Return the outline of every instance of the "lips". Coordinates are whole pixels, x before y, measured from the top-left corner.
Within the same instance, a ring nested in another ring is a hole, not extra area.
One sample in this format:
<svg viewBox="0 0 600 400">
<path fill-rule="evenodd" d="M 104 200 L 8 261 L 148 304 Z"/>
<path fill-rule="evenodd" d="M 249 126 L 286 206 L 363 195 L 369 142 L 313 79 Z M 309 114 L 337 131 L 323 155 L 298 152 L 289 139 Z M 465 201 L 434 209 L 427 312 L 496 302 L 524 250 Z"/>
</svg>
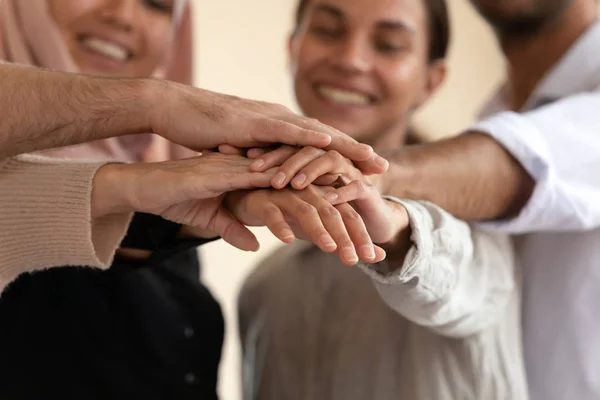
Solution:
<svg viewBox="0 0 600 400">
<path fill-rule="evenodd" d="M 375 100 L 370 96 L 358 91 L 325 85 L 317 85 L 315 88 L 316 92 L 325 100 L 334 104 L 346 106 L 363 107 L 371 105 Z"/>
<path fill-rule="evenodd" d="M 129 49 L 118 43 L 94 36 L 82 36 L 79 41 L 86 49 L 113 60 L 122 63 L 126 62 L 134 56 Z"/>
</svg>

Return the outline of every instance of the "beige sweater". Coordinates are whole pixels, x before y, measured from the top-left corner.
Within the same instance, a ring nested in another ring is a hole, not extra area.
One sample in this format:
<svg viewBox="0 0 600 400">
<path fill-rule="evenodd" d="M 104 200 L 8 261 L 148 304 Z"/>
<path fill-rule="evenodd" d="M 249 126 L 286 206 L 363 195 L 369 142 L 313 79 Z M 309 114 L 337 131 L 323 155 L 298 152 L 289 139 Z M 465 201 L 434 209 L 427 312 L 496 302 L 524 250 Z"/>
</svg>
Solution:
<svg viewBox="0 0 600 400">
<path fill-rule="evenodd" d="M 69 265 L 81 265 L 106 268 L 111 264 L 114 254 L 126 231 L 132 215 L 113 215 L 95 219 L 91 218 L 91 198 L 93 178 L 98 168 L 107 163 L 90 163 L 59 160 L 29 155 L 24 155 L 5 160 L 0 160 L 0 292 L 20 274 L 50 267 Z"/>
<path fill-rule="evenodd" d="M 324 253 L 312 245 L 299 245 L 287 247 L 271 256 L 253 272 L 243 286 L 239 300 L 240 331 L 243 348 L 244 400 L 447 400 L 521 400 L 527 398 L 520 337 L 520 297 L 517 272 L 509 238 L 473 229 L 433 204 L 417 202 L 400 202 L 407 208 L 411 222 L 413 246 L 401 267 L 388 275 L 385 264 L 352 268 L 342 265 L 335 255 Z"/>
</svg>

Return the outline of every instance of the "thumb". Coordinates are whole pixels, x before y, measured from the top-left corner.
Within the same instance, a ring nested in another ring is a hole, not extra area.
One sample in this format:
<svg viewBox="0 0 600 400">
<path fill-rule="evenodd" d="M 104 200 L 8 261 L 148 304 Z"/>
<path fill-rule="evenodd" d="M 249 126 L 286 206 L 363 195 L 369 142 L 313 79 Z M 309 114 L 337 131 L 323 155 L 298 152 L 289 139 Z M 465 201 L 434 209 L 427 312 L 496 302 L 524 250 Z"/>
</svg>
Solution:
<svg viewBox="0 0 600 400">
<path fill-rule="evenodd" d="M 243 251 L 258 251 L 260 246 L 256 237 L 251 231 L 232 216 L 227 211 L 221 207 L 213 218 L 211 230 L 220 235 L 222 239 L 231 245 Z"/>
</svg>

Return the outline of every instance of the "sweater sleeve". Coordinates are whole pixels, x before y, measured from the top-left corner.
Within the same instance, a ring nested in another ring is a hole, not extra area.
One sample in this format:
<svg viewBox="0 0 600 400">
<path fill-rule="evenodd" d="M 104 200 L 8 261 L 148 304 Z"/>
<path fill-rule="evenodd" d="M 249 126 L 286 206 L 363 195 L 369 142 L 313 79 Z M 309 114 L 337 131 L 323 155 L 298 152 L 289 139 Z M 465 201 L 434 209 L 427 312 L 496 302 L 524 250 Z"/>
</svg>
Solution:
<svg viewBox="0 0 600 400">
<path fill-rule="evenodd" d="M 57 266 L 72 265 L 84 265 L 104 269 L 110 266 L 117 248 L 125 234 L 131 218 L 130 214 L 112 215 L 91 219 L 91 198 L 94 174 L 104 163 L 90 163 L 59 160 L 29 155 L 23 155 L 0 161 L 0 291 L 20 274 Z"/>
</svg>

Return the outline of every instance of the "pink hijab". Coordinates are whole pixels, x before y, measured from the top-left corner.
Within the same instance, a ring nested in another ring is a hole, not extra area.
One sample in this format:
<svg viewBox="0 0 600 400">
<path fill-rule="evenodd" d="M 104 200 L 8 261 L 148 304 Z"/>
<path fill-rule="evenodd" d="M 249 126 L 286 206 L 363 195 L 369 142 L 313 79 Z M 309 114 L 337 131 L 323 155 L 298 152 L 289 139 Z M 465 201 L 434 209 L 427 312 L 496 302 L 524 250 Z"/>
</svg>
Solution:
<svg viewBox="0 0 600 400">
<path fill-rule="evenodd" d="M 0 0 L 0 60 L 21 64 L 32 65 L 65 72 L 79 72 L 67 49 L 50 13 L 46 0 Z M 168 159 L 188 157 L 197 154 L 180 146 L 175 145 L 154 134 L 117 137 L 64 148 L 45 151 L 45 155 L 58 157 L 97 160 L 112 159 L 126 162 L 147 161 L 160 161 Z M 175 0 L 173 47 L 165 61 L 155 72 L 155 76 L 187 84 L 192 84 L 192 40 L 191 11 L 187 0 Z"/>
</svg>

